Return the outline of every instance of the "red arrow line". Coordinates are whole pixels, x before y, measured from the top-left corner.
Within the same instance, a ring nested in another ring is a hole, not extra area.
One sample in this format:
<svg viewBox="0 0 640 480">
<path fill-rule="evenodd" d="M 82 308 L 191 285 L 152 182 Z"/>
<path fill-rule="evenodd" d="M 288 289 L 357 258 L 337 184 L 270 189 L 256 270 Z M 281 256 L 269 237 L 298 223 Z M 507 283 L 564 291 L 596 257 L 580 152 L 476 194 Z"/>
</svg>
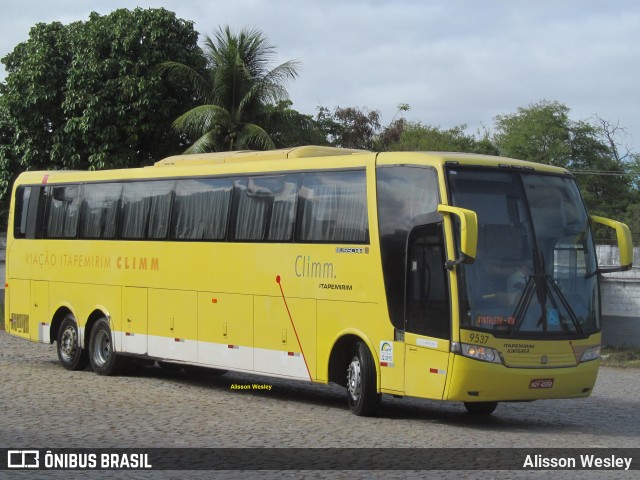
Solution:
<svg viewBox="0 0 640 480">
<path fill-rule="evenodd" d="M 299 346 L 302 354 L 303 358 L 310 380 L 312 380 L 312 378 L 309 367 L 307 363 L 306 356 L 304 353 L 300 340 L 298 333 L 296 328 L 289 308 L 287 303 L 281 282 L 281 278 L 280 275 L 277 275 L 276 280 L 279 286 L 284 303 L 292 326 Z"/>
</svg>

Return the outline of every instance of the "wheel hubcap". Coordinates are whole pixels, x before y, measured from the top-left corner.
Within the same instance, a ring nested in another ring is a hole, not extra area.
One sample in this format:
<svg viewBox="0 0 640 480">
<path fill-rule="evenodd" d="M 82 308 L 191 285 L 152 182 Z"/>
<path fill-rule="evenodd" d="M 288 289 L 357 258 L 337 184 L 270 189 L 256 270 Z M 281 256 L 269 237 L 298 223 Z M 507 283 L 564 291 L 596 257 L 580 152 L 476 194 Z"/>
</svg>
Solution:
<svg viewBox="0 0 640 480">
<path fill-rule="evenodd" d="M 94 343 L 94 353 L 93 357 L 94 361 L 98 366 L 102 366 L 108 361 L 110 354 L 111 348 L 111 344 L 109 336 L 106 332 L 101 330 L 96 335 Z"/>
<path fill-rule="evenodd" d="M 352 399 L 357 401 L 360 395 L 361 387 L 361 369 L 359 359 L 355 356 L 348 367 L 347 378 L 347 383 L 348 391 Z"/>
<path fill-rule="evenodd" d="M 73 327 L 69 327 L 64 330 L 61 340 L 60 351 L 61 355 L 66 362 L 71 361 L 73 358 L 76 350 L 77 340 L 75 329 Z"/>
</svg>

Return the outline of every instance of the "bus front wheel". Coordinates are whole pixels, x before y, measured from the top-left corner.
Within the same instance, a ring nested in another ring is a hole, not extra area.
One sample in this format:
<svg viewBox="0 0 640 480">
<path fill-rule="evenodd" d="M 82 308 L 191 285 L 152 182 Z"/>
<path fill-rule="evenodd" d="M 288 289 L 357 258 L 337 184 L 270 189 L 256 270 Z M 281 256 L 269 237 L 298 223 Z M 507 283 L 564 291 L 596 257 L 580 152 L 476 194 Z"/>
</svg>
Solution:
<svg viewBox="0 0 640 480">
<path fill-rule="evenodd" d="M 377 392 L 376 371 L 374 361 L 368 348 L 363 342 L 359 341 L 355 345 L 352 352 L 352 357 L 347 369 L 347 395 L 350 408 L 353 413 L 360 416 L 370 416 L 376 413 L 380 403 L 381 395 Z"/>
<path fill-rule="evenodd" d="M 91 331 L 89 347 L 89 358 L 92 367 L 96 374 L 108 376 L 115 375 L 121 372 L 126 362 L 126 359 L 116 354 L 113 347 L 113 339 L 109 324 L 106 318 L 101 318 L 96 322 Z"/>
<path fill-rule="evenodd" d="M 89 363 L 89 359 L 86 350 L 82 349 L 80 344 L 77 324 L 73 315 L 69 313 L 63 319 L 57 338 L 57 352 L 59 360 L 62 366 L 68 370 L 77 371 L 85 369 Z"/>
<path fill-rule="evenodd" d="M 472 415 L 480 415 L 478 416 L 487 415 L 491 415 L 495 410 L 497 408 L 498 402 L 464 402 L 465 407 L 468 413 Z"/>
</svg>

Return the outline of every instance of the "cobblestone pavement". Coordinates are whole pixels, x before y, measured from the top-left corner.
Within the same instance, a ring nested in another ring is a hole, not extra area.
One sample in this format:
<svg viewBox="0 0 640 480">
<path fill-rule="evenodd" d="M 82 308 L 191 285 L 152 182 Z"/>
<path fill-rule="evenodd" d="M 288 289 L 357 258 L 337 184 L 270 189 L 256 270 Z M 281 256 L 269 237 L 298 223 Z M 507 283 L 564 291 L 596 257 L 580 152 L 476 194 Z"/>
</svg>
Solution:
<svg viewBox="0 0 640 480">
<path fill-rule="evenodd" d="M 478 419 L 467 415 L 462 404 L 384 397 L 379 417 L 374 418 L 356 417 L 349 412 L 343 388 L 233 373 L 218 377 L 189 377 L 181 373 L 146 367 L 118 377 L 99 377 L 89 369 L 79 372 L 66 371 L 58 363 L 54 345 L 37 344 L 18 339 L 0 330 L 0 448 L 131 447 L 496 447 L 640 447 L 640 369 L 602 368 L 594 392 L 590 398 L 501 404 L 492 417 Z M 452 472 L 432 476 L 456 478 L 547 478 L 552 473 L 554 478 L 603 478 L 602 472 Z M 272 478 L 370 478 L 365 472 L 277 472 Z M 186 472 L 131 472 L 128 478 L 184 478 Z M 261 383 L 272 385 L 271 390 L 234 390 L 231 384 Z M 374 476 L 386 478 L 420 477 L 420 472 L 377 472 Z M 226 472 L 234 478 L 264 478 L 264 472 Z M 69 478 L 71 472 L 41 472 L 43 478 Z M 108 478 L 114 472 L 84 472 L 92 478 Z M 634 478 L 633 472 L 611 472 L 613 478 Z M 211 478 L 211 472 L 195 472 L 203 478 Z M 28 477 L 21 472 L 11 472 L 14 478 Z"/>
</svg>

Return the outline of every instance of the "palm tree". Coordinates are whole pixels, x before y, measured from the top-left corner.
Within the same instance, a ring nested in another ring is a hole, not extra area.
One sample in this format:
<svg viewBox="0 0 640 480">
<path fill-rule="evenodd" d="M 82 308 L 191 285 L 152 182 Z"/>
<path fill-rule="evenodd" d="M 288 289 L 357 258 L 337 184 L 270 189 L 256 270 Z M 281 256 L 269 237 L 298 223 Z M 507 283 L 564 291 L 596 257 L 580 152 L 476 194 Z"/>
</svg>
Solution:
<svg viewBox="0 0 640 480">
<path fill-rule="evenodd" d="M 183 81 L 191 88 L 194 95 L 202 104 L 186 112 L 173 122 L 173 127 L 178 131 L 195 140 L 185 153 L 197 153 L 245 149 L 271 149 L 276 147 L 264 127 L 275 110 L 266 108 L 288 98 L 284 83 L 297 77 L 297 61 L 288 61 L 270 69 L 275 49 L 260 31 L 244 29 L 237 35 L 226 26 L 220 28 L 213 39 L 207 36 L 205 40 L 204 53 L 207 64 L 204 71 L 198 71 L 184 64 L 175 62 L 165 62 L 159 66 L 170 78 Z"/>
</svg>

